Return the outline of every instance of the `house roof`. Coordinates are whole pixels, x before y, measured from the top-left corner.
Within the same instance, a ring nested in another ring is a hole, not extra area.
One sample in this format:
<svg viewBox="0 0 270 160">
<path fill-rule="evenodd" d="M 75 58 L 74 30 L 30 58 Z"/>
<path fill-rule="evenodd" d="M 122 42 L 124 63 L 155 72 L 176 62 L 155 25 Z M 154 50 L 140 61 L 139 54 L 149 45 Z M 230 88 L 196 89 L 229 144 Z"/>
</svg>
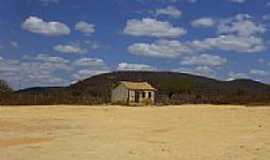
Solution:
<svg viewBox="0 0 270 160">
<path fill-rule="evenodd" d="M 148 83 L 146 82 L 132 82 L 122 81 L 121 84 L 123 84 L 127 89 L 136 90 L 156 90 L 155 88 Z"/>
</svg>

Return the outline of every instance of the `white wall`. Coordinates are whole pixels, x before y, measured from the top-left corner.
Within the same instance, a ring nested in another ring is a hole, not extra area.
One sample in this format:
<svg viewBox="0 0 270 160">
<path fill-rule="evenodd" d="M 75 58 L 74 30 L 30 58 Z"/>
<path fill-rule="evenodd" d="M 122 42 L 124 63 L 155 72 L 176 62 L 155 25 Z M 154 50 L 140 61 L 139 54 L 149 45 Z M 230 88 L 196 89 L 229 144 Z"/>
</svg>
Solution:
<svg viewBox="0 0 270 160">
<path fill-rule="evenodd" d="M 114 89 L 113 88 L 112 95 L 111 99 L 112 103 L 134 103 L 135 101 L 135 91 L 133 90 L 129 90 L 122 84 L 121 84 Z M 154 104 L 155 100 L 155 93 L 154 91 L 139 91 L 140 93 L 139 99 L 139 103 L 141 103 L 145 102 L 146 99 L 149 99 L 149 92 L 152 94 L 151 99 Z M 143 92 L 145 92 L 145 96 L 143 99 Z"/>
<path fill-rule="evenodd" d="M 155 95 L 155 92 L 154 91 L 141 91 L 145 93 L 145 97 L 143 99 L 143 93 L 140 94 L 140 101 L 141 103 L 145 101 L 143 100 L 149 99 L 149 98 L 153 101 L 151 102 L 155 102 L 155 97 L 154 99 Z M 149 96 L 149 92 L 151 92 L 152 96 L 151 94 L 151 99 Z"/>
<path fill-rule="evenodd" d="M 135 102 L 135 91 L 133 90 L 129 90 L 129 102 L 132 102 L 130 103 Z"/>
<path fill-rule="evenodd" d="M 125 88 L 123 84 L 121 84 L 118 86 L 114 89 L 113 88 L 112 95 L 111 99 L 112 103 L 126 103 L 128 99 L 128 89 Z"/>
</svg>

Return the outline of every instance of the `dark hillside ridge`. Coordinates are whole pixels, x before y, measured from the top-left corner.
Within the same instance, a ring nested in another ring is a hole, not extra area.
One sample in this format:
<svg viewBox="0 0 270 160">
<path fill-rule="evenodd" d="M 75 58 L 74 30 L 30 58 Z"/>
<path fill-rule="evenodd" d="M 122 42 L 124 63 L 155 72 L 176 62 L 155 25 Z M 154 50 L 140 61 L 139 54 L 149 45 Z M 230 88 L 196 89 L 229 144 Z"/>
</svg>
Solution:
<svg viewBox="0 0 270 160">
<path fill-rule="evenodd" d="M 113 72 L 94 76 L 67 87 L 32 88 L 18 91 L 11 96 L 12 102 L 11 104 L 99 104 L 110 103 L 111 91 L 120 81 L 147 82 L 154 86 L 158 90 L 156 98 L 157 104 L 198 104 L 202 103 L 215 104 L 270 104 L 270 86 L 256 81 L 243 79 L 231 81 L 220 81 L 204 77 L 187 74 L 170 72 L 131 72 L 125 71 L 127 72 Z"/>
</svg>

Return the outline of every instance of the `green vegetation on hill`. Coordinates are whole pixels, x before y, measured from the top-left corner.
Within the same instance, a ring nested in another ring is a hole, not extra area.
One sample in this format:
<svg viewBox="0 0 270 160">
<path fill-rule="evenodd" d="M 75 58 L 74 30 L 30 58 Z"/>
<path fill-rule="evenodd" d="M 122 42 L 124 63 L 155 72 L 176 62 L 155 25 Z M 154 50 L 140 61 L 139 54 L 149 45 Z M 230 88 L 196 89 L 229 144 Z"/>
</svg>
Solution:
<svg viewBox="0 0 270 160">
<path fill-rule="evenodd" d="M 79 82 L 68 87 L 59 87 L 53 88 L 49 87 L 41 88 L 32 88 L 14 92 L 3 104 L 21 104 L 25 105 L 30 104 L 39 104 L 43 105 L 50 104 L 99 104 L 110 103 L 111 91 L 120 81 L 129 81 L 140 82 L 144 81 L 150 83 L 158 90 L 156 98 L 156 102 L 159 104 L 196 104 L 200 103 L 221 104 L 270 104 L 270 85 L 265 84 L 250 80 L 220 81 L 203 77 L 186 74 L 169 72 L 113 72 L 111 73 L 101 74 Z"/>
<path fill-rule="evenodd" d="M 11 89 L 6 81 L 0 80 L 0 95 L 2 95 L 7 94 L 12 92 L 12 89 Z"/>
<path fill-rule="evenodd" d="M 0 104 L 5 103 L 8 98 L 9 100 L 12 93 L 12 90 L 9 86 L 6 81 L 0 80 Z"/>
</svg>

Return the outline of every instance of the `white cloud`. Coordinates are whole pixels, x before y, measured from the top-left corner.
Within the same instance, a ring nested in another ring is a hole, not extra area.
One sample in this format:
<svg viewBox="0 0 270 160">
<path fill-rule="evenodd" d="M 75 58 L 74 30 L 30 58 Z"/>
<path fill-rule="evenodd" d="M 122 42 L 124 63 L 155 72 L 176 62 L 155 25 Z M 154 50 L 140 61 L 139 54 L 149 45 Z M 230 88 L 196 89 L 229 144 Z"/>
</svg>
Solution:
<svg viewBox="0 0 270 160">
<path fill-rule="evenodd" d="M 23 22 L 22 27 L 23 29 L 33 33 L 41 34 L 47 36 L 54 36 L 67 35 L 71 32 L 68 26 L 63 23 L 55 21 L 47 22 L 42 19 L 38 17 L 30 16 Z"/>
<path fill-rule="evenodd" d="M 37 55 L 34 59 L 35 60 L 40 60 L 46 62 L 60 64 L 66 64 L 70 62 L 70 61 L 61 57 L 50 56 L 46 54 L 41 54 Z"/>
<path fill-rule="evenodd" d="M 227 59 L 214 55 L 205 54 L 201 54 L 201 55 L 189 57 L 185 57 L 181 63 L 183 65 L 189 65 L 206 66 L 221 66 L 226 64 L 227 63 Z"/>
<path fill-rule="evenodd" d="M 38 0 L 41 2 L 46 5 L 48 5 L 50 3 L 59 3 L 61 1 L 59 0 Z"/>
<path fill-rule="evenodd" d="M 148 1 L 157 2 L 171 3 L 182 2 L 180 1 L 184 2 L 195 3 L 199 0 L 137 0 L 135 1 L 142 2 Z"/>
<path fill-rule="evenodd" d="M 193 74 L 196 75 L 209 77 L 214 78 L 216 78 L 216 71 L 208 66 L 197 66 L 194 68 L 178 68 L 171 71 L 183 73 Z"/>
<path fill-rule="evenodd" d="M 264 70 L 252 69 L 251 71 L 250 69 L 250 74 L 257 76 L 266 77 L 264 76 L 269 76 L 269 72 L 268 72 Z"/>
<path fill-rule="evenodd" d="M 216 71 L 213 69 L 207 66 L 199 66 L 195 68 L 194 67 L 194 72 L 198 74 L 199 75 L 211 77 L 215 77 L 216 75 Z"/>
<path fill-rule="evenodd" d="M 178 9 L 172 6 L 167 6 L 169 7 L 158 9 L 156 10 L 156 14 L 157 16 L 162 15 L 166 15 L 177 18 L 178 17 L 179 17 L 183 14 L 181 13 L 183 12 Z"/>
<path fill-rule="evenodd" d="M 260 52 L 266 49 L 265 43 L 263 38 L 261 36 L 266 30 L 265 26 L 261 24 L 254 22 L 251 16 L 247 14 L 239 14 L 231 18 L 221 19 L 223 20 L 218 21 L 217 26 L 217 30 L 219 34 L 222 34 L 212 38 L 207 38 L 203 40 L 195 40 L 192 42 L 193 48 L 202 49 L 200 50 L 219 49 L 228 51 L 232 51 L 244 53 L 253 53 Z"/>
<path fill-rule="evenodd" d="M 153 57 L 166 58 L 173 58 L 178 57 L 184 54 L 190 53 L 191 51 L 189 47 L 188 47 L 184 44 L 178 41 L 174 40 L 168 41 L 170 40 L 161 40 L 151 44 L 143 43 L 136 43 L 128 47 L 128 50 L 131 54 L 138 55 Z"/>
<path fill-rule="evenodd" d="M 260 24 L 258 24 L 252 21 L 252 17 L 250 15 L 246 14 L 239 14 L 235 16 L 235 17 L 223 20 L 222 20 L 218 26 L 218 33 L 225 34 L 236 34 L 239 36 L 249 36 L 259 34 L 266 32 L 266 29 L 264 25 Z"/>
<path fill-rule="evenodd" d="M 248 37 L 244 37 L 232 35 L 221 35 L 221 36 L 214 38 L 207 38 L 201 41 L 196 40 L 192 42 L 193 47 L 200 50 L 219 49 L 229 51 L 234 51 L 244 53 L 252 53 L 259 52 L 265 50 L 266 46 L 265 48 L 264 40 L 262 38 L 253 36 Z"/>
<path fill-rule="evenodd" d="M 19 46 L 18 42 L 14 41 L 11 41 L 10 44 L 12 47 L 17 48 Z"/>
<path fill-rule="evenodd" d="M 215 20 L 209 17 L 204 17 L 202 18 L 197 19 L 193 21 L 191 22 L 193 23 L 191 23 L 193 27 L 203 27 L 201 28 L 213 27 L 215 24 Z"/>
<path fill-rule="evenodd" d="M 123 62 L 119 64 L 118 65 L 117 70 L 124 70 L 135 71 L 139 70 L 137 71 L 151 71 L 156 70 L 155 68 L 149 65 L 143 64 L 134 64 Z"/>
<path fill-rule="evenodd" d="M 262 18 L 263 20 L 268 21 L 270 20 L 270 14 L 265 14 L 267 15 L 263 15 Z M 269 3 L 270 5 L 270 2 Z"/>
<path fill-rule="evenodd" d="M 232 51 L 242 53 L 255 53 L 260 52 L 266 49 L 265 43 L 264 43 L 263 39 L 259 37 L 251 36 L 248 38 L 231 35 L 223 35 L 213 38 L 207 38 L 203 40 L 197 40 L 190 42 L 185 42 L 183 43 L 179 41 L 173 40 L 160 40 L 156 42 L 152 43 L 136 43 L 129 46 L 128 49 L 129 53 L 136 55 L 152 57 L 163 58 L 174 58 L 178 57 L 185 56 L 197 53 L 202 53 L 206 51 L 217 49 L 227 51 Z"/>
<path fill-rule="evenodd" d="M 74 65 L 81 66 L 105 66 L 105 63 L 103 59 L 95 58 L 83 58 L 76 60 L 74 63 Z"/>
<path fill-rule="evenodd" d="M 234 3 L 243 3 L 247 1 L 248 0 L 227 0 Z"/>
<path fill-rule="evenodd" d="M 75 26 L 75 30 L 79 31 L 83 33 L 88 36 L 95 32 L 95 25 L 91 24 L 88 23 L 84 21 L 82 21 L 78 22 Z"/>
<path fill-rule="evenodd" d="M 180 27 L 175 27 L 171 24 L 168 22 L 159 21 L 155 19 L 148 18 L 144 18 L 141 20 L 134 19 L 128 20 L 128 21 L 126 26 L 124 30 L 124 33 L 129 35 L 136 36 L 141 36 L 160 37 L 164 37 L 173 38 L 182 36 L 186 34 L 187 32 L 186 30 Z"/>
<path fill-rule="evenodd" d="M 232 81 L 230 80 L 243 79 L 249 79 L 250 77 L 245 73 L 236 73 L 232 71 L 230 72 L 229 72 L 227 80 Z"/>
<path fill-rule="evenodd" d="M 61 57 L 52 56 L 45 54 L 39 54 L 35 56 L 31 56 L 27 55 L 23 59 L 17 60 L 10 59 L 0 60 L 0 75 L 1 79 L 8 81 L 14 87 L 17 89 L 23 87 L 23 88 L 27 87 L 42 86 L 61 86 L 70 84 L 71 81 L 76 80 L 87 78 L 93 75 L 110 71 L 106 64 L 102 59 L 94 58 L 83 58 L 79 59 L 71 60 Z M 61 75 L 57 74 L 61 72 Z"/>
<path fill-rule="evenodd" d="M 96 75 L 104 73 L 106 73 L 110 72 L 110 70 L 104 69 L 84 69 L 80 70 L 71 76 L 76 80 L 82 80 L 90 77 Z"/>
<path fill-rule="evenodd" d="M 188 55 L 198 53 L 204 53 L 212 50 L 216 50 L 231 51 L 239 53 L 258 53 L 267 49 L 265 39 L 261 36 L 266 30 L 265 26 L 261 24 L 256 23 L 249 15 L 245 14 L 239 14 L 231 18 L 227 18 L 215 22 L 219 35 L 215 37 L 211 37 L 200 40 L 197 40 L 182 42 L 175 40 L 160 40 L 153 43 L 135 43 L 129 46 L 128 49 L 129 53 L 136 55 L 164 58 L 174 58 Z"/>
<path fill-rule="evenodd" d="M 86 48 L 81 48 L 80 45 L 76 44 L 64 45 L 60 44 L 55 46 L 52 48 L 56 51 L 64 53 L 84 53 L 88 51 Z"/>
<path fill-rule="evenodd" d="M 4 59 L 6 60 L 4 61 L 0 61 L 0 77 L 5 80 L 6 80 L 10 83 L 16 88 L 26 87 L 43 86 L 66 85 L 68 82 L 57 75 L 56 72 L 61 71 L 61 73 L 63 73 L 71 71 L 72 69 L 69 65 L 69 60 L 59 57 L 52 57 L 45 54 L 41 54 L 34 57 L 32 57 L 28 56 L 27 59 L 21 60 Z"/>
</svg>

